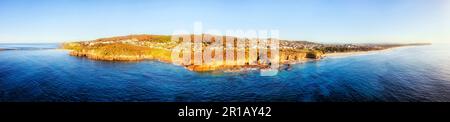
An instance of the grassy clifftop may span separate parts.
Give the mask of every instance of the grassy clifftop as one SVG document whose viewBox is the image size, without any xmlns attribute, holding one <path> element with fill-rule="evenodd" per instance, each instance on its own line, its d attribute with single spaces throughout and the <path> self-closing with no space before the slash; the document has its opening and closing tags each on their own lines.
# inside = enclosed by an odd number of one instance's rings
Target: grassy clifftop
<svg viewBox="0 0 450 122">
<path fill-rule="evenodd" d="M 169 62 L 170 60 L 170 54 L 171 54 L 170 50 L 146 47 L 120 43 L 106 44 L 94 46 L 86 46 L 79 43 L 64 43 L 63 46 L 64 49 L 68 49 L 72 50 L 69 55 L 78 56 L 85 56 L 91 59 L 104 60 L 108 60 L 113 61 L 111 60 L 124 61 L 134 61 L 148 59 L 152 59 L 164 61 Z"/>
</svg>

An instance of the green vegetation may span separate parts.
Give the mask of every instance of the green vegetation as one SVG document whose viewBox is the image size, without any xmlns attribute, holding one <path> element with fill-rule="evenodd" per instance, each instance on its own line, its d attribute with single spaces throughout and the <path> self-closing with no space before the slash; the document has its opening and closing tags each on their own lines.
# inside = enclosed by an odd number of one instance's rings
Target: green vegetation
<svg viewBox="0 0 450 122">
<path fill-rule="evenodd" d="M 86 47 L 79 43 L 63 43 L 61 47 L 64 49 L 67 49 L 75 51 L 80 51 L 84 49 Z"/>
<path fill-rule="evenodd" d="M 134 35 L 122 36 L 106 38 L 102 38 L 94 40 L 95 41 L 100 41 L 98 42 L 107 41 L 119 41 L 131 39 L 135 39 L 139 41 L 148 42 L 154 42 L 163 43 L 170 42 L 171 40 L 171 36 L 163 35 L 150 35 L 143 34 L 139 35 Z"/>
</svg>

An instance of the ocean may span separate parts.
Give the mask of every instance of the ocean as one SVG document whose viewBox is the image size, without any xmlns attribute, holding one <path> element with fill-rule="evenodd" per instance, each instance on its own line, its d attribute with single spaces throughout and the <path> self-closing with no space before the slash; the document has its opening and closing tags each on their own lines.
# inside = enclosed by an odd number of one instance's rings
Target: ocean
<svg viewBox="0 0 450 122">
<path fill-rule="evenodd" d="M 5 102 L 367 102 L 438 102 L 443 101 L 450 102 L 450 49 L 448 45 L 438 45 L 402 47 L 390 50 L 351 56 L 328 57 L 321 60 L 292 65 L 289 69 L 281 70 L 274 76 L 260 76 L 259 71 L 253 71 L 229 73 L 201 73 L 189 71 L 180 66 L 154 61 L 124 62 L 98 61 L 80 57 L 69 56 L 67 50 L 57 49 L 58 44 L 0 44 L 0 48 L 9 50 L 0 50 L 0 101 Z"/>
</svg>

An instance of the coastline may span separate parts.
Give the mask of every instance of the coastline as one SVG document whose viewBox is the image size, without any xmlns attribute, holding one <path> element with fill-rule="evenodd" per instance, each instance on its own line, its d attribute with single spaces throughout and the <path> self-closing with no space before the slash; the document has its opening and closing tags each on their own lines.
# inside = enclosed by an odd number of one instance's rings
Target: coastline
<svg viewBox="0 0 450 122">
<path fill-rule="evenodd" d="M 379 53 L 384 53 L 390 51 L 392 51 L 398 49 L 409 48 L 414 46 L 398 46 L 400 47 L 395 47 L 384 49 L 378 50 L 362 51 L 343 52 L 327 53 L 323 54 L 322 57 L 325 58 L 330 58 L 347 57 L 352 56 L 369 55 Z"/>
<path fill-rule="evenodd" d="M 326 58 L 329 57 L 343 57 L 354 56 L 367 54 L 375 51 L 357 51 L 355 52 L 341 52 L 329 53 L 325 53 L 322 57 Z"/>
<path fill-rule="evenodd" d="M 130 61 L 155 60 L 168 63 L 173 62 L 178 62 L 182 59 L 178 53 L 178 58 L 173 61 L 172 55 L 172 50 L 182 42 L 169 40 L 169 36 L 145 35 L 129 35 L 127 36 L 121 36 L 106 38 L 102 38 L 94 40 L 86 41 L 62 43 L 59 47 L 69 50 L 73 50 L 68 54 L 72 56 L 85 57 L 95 60 L 118 61 Z M 307 61 L 308 60 L 319 60 L 326 57 L 334 57 L 351 56 L 383 51 L 390 50 L 398 47 L 412 45 L 418 45 L 416 44 L 388 44 L 356 45 L 327 45 L 309 42 L 284 41 L 277 56 L 279 54 L 278 63 L 283 64 L 295 64 Z M 188 70 L 201 72 L 223 70 L 237 70 L 258 68 L 263 69 L 272 65 L 265 60 L 260 58 L 260 55 L 255 55 L 257 56 L 256 60 L 257 64 L 250 63 L 251 59 L 239 60 L 245 65 L 239 65 L 233 63 L 227 64 L 222 64 L 224 61 L 214 62 L 211 64 L 203 64 L 195 65 L 192 61 L 187 64 L 181 64 Z M 192 46 L 182 50 L 190 51 L 194 54 Z M 250 47 L 243 47 L 241 50 L 247 51 Z M 305 46 L 318 46 L 314 48 L 305 48 Z M 325 52 L 337 52 L 335 53 L 323 53 Z M 235 46 L 234 51 L 238 50 Z M 204 47 L 208 47 L 207 43 Z M 193 59 L 192 54 L 190 59 Z M 204 50 L 202 45 L 202 50 Z"/>
</svg>

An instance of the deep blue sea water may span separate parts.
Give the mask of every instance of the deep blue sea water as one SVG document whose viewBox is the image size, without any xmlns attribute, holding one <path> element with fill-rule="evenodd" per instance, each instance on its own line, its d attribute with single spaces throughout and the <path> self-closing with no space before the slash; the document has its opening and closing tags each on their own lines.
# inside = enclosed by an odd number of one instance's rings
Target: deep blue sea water
<svg viewBox="0 0 450 122">
<path fill-rule="evenodd" d="M 393 50 L 361 55 L 342 57 L 331 57 L 318 61 L 311 61 L 306 63 L 293 65 L 291 69 L 280 71 L 277 76 L 266 77 L 260 76 L 258 71 L 239 73 L 198 73 L 189 71 L 179 66 L 153 61 L 129 62 L 115 62 L 97 61 L 84 58 L 68 56 L 68 51 L 57 49 L 57 44 L 0 44 L 0 48 L 15 49 L 0 51 L 0 101 L 130 101 L 161 102 L 191 102 L 222 101 L 226 102 L 257 101 L 275 102 L 282 101 L 377 101 L 450 101 L 450 45 L 439 45 L 408 47 L 397 48 Z"/>
</svg>

